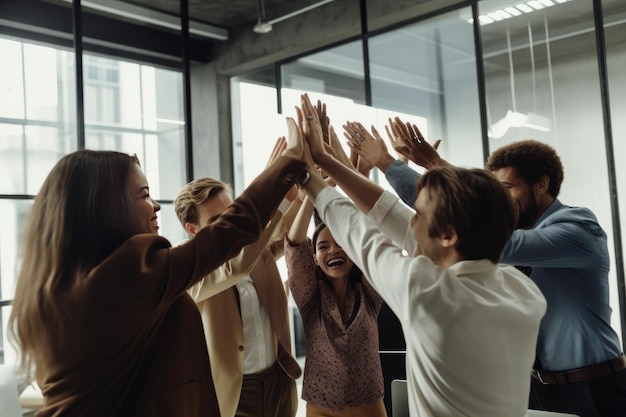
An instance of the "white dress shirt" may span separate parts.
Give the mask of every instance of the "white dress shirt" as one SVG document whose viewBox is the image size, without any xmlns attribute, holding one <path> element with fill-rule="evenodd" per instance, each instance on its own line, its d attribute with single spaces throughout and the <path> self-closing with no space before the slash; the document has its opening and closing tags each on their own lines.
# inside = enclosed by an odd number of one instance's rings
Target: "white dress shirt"
<svg viewBox="0 0 626 417">
<path fill-rule="evenodd" d="M 255 373 L 267 369 L 273 364 L 275 360 L 273 335 L 269 318 L 265 310 L 261 304 L 251 277 L 249 275 L 237 284 L 237 288 L 239 292 L 241 314 L 245 344 L 243 373 L 248 374 Z"/>
<path fill-rule="evenodd" d="M 274 343 L 273 334 L 269 318 L 264 308 L 261 304 L 252 278 L 248 275 L 237 284 L 237 289 L 239 293 L 240 307 L 245 344 L 244 357 L 243 374 L 249 374 L 259 372 L 268 368 L 275 362 Z M 278 208 L 283 214 L 288 210 L 291 202 L 284 198 Z"/>
<path fill-rule="evenodd" d="M 416 245 L 409 222 L 414 212 L 392 194 L 385 191 L 367 217 L 360 213 L 353 203 L 334 189 L 326 188 L 316 197 L 315 206 L 337 241 L 385 300 L 401 321 L 406 341 L 406 365 L 410 415 L 423 417 L 460 416 L 501 417 L 508 416 L 521 417 L 527 414 L 530 372 L 534 359 L 539 323 L 546 310 L 545 299 L 535 284 L 512 266 L 497 265 L 487 260 L 463 261 L 443 270 L 425 256 L 407 256 L 402 252 L 414 254 Z"/>
</svg>

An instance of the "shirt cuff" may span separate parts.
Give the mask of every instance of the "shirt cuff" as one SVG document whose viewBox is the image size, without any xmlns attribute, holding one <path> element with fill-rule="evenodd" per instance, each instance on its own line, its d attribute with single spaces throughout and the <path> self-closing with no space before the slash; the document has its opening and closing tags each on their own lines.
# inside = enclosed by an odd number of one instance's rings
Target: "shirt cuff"
<svg viewBox="0 0 626 417">
<path fill-rule="evenodd" d="M 379 224 L 391 209 L 393 205 L 398 201 L 398 197 L 386 190 L 381 194 L 381 195 L 370 211 L 368 217 L 376 223 Z"/>
<path fill-rule="evenodd" d="M 395 174 L 395 171 L 400 170 L 401 170 L 404 165 L 405 165 L 401 160 L 397 159 L 396 159 L 388 166 L 386 171 L 385 172 L 385 176 L 386 178 L 391 177 Z"/>
<path fill-rule="evenodd" d="M 325 207 L 338 197 L 342 197 L 340 193 L 336 189 L 332 187 L 325 187 L 320 191 L 316 197 L 314 204 L 316 209 L 317 209 L 318 213 L 324 222 L 323 214 L 325 210 Z"/>
<path fill-rule="evenodd" d="M 278 207 L 278 210 L 284 215 L 290 207 L 291 203 L 288 199 L 284 198 L 283 199 Z"/>
</svg>

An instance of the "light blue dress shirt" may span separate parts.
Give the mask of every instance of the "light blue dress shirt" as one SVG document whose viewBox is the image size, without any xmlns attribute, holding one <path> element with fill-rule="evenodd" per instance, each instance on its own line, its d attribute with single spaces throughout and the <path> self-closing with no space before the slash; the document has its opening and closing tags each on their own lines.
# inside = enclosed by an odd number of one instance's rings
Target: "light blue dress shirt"
<svg viewBox="0 0 626 417">
<path fill-rule="evenodd" d="M 532 267 L 531 278 L 542 291 L 548 302 L 548 310 L 542 321 L 538 338 L 537 355 L 544 369 L 553 371 L 578 368 L 613 359 L 620 355 L 621 349 L 618 337 L 610 324 L 611 308 L 609 302 L 608 273 L 611 266 L 607 246 L 607 237 L 593 213 L 589 209 L 565 206 L 556 198 L 530 230 L 516 230 L 505 247 L 501 257 L 501 262 Z"/>
</svg>

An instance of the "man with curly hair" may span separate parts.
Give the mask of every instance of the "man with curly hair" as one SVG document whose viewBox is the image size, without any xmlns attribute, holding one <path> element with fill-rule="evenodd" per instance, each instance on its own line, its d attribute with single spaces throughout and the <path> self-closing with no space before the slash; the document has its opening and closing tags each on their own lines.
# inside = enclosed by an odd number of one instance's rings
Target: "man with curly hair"
<svg viewBox="0 0 626 417">
<path fill-rule="evenodd" d="M 539 334 L 535 367 L 532 372 L 530 408 L 574 413 L 582 416 L 611 416 L 626 415 L 626 364 L 617 334 L 610 325 L 611 308 L 609 304 L 608 276 L 610 265 L 606 234 L 590 209 L 565 205 L 557 199 L 564 176 L 561 160 L 552 147 L 538 141 L 524 140 L 501 147 L 489 156 L 486 166 L 508 189 L 519 211 L 518 227 L 503 251 L 501 262 L 531 267 L 530 276 L 542 291 L 548 302 L 548 310 L 542 321 Z"/>
</svg>

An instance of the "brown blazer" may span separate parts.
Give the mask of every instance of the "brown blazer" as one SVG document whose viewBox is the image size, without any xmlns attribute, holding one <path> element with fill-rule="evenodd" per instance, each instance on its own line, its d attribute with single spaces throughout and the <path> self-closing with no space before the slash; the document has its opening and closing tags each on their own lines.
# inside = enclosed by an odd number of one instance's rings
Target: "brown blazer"
<svg viewBox="0 0 626 417">
<path fill-rule="evenodd" d="M 37 380 L 44 396 L 44 405 L 37 416 L 177 416 L 194 417 L 219 416 L 200 316 L 194 302 L 185 292 L 189 287 L 240 251 L 243 246 L 256 240 L 285 194 L 305 169 L 304 162 L 281 156 L 249 186 L 218 221 L 200 231 L 195 238 L 173 249 L 167 240 L 156 235 L 144 234 L 130 238 L 84 277 L 79 277 L 63 296 L 68 319 L 45 328 L 55 340 L 43 358 L 38 359 L 36 366 Z"/>
<path fill-rule="evenodd" d="M 222 417 L 234 417 L 238 406 L 243 379 L 243 369 L 245 345 L 241 316 L 238 304 L 238 290 L 232 286 L 249 274 L 253 280 L 259 299 L 269 318 L 274 337 L 274 352 L 281 366 L 291 378 L 296 379 L 301 375 L 301 369 L 291 354 L 291 342 L 287 301 L 282 281 L 276 262 L 284 253 L 283 240 L 301 204 L 294 202 L 283 218 L 278 210 L 258 240 L 254 243 L 245 247 L 240 254 L 217 269 L 191 288 L 189 292 L 196 302 L 202 317 L 211 366 L 211 370 Z M 225 285 L 231 286 L 227 290 L 216 293 Z"/>
</svg>

